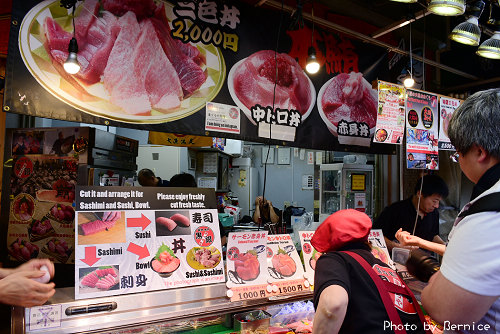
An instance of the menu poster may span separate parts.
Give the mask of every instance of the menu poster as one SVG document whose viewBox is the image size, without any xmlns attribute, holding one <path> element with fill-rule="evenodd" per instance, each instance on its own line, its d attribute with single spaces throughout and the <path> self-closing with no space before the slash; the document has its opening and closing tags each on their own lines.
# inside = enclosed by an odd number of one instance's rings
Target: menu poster
<svg viewBox="0 0 500 334">
<path fill-rule="evenodd" d="M 7 248 L 10 259 L 17 261 L 25 262 L 33 258 L 48 258 L 57 263 L 74 263 L 74 258 L 74 222 L 75 212 L 72 204 L 75 197 L 75 187 L 77 176 L 78 159 L 73 157 L 59 157 L 52 155 L 28 155 L 14 158 L 10 182 L 10 210 L 8 216 Z"/>
<path fill-rule="evenodd" d="M 387 246 L 381 229 L 372 229 L 369 234 L 368 239 L 371 244 L 372 250 L 372 254 L 378 259 L 392 267 L 395 266 L 394 265 L 389 254 Z"/>
<path fill-rule="evenodd" d="M 302 256 L 304 263 L 305 271 L 305 275 L 304 275 L 311 285 L 314 285 L 314 276 L 316 263 L 319 258 L 323 253 L 317 251 L 311 244 L 311 240 L 314 234 L 314 231 L 299 231 L 300 240 L 302 251 Z"/>
<path fill-rule="evenodd" d="M 435 170 L 439 169 L 438 160 L 438 99 L 437 95 L 421 91 L 407 89 L 406 111 L 407 115 L 406 120 L 406 139 L 407 169 L 428 169 Z"/>
<path fill-rule="evenodd" d="M 300 292 L 306 287 L 309 287 L 309 283 L 305 282 L 304 275 L 304 269 L 299 255 L 289 234 L 278 234 L 276 235 L 268 235 L 267 240 L 267 261 L 269 277 L 269 282 L 271 285 L 272 293 L 280 295 L 284 294 Z"/>
<path fill-rule="evenodd" d="M 238 300 L 264 298 L 267 296 L 267 266 L 266 255 L 267 231 L 253 231 L 251 232 L 239 232 L 229 233 L 228 237 L 227 252 L 227 273 L 228 279 L 226 284 L 229 289 L 228 294 L 232 301 Z"/>
<path fill-rule="evenodd" d="M 85 186 L 76 188 L 76 206 L 77 214 L 75 227 L 76 241 L 75 286 L 75 298 L 80 299 L 149 291 L 215 283 L 225 281 L 224 268 L 222 257 L 218 218 L 214 191 L 210 189 L 189 188 L 117 187 L 101 187 Z"/>
<path fill-rule="evenodd" d="M 448 137 L 447 131 L 449 123 L 454 112 L 460 105 L 462 101 L 460 100 L 450 98 L 446 97 L 440 97 L 440 110 L 439 115 L 440 121 L 439 144 L 439 150 L 455 150 Z"/>
<path fill-rule="evenodd" d="M 401 144 L 405 125 L 405 90 L 404 86 L 396 85 L 388 82 L 378 81 L 378 103 L 377 118 L 374 142 L 394 144 Z"/>
</svg>

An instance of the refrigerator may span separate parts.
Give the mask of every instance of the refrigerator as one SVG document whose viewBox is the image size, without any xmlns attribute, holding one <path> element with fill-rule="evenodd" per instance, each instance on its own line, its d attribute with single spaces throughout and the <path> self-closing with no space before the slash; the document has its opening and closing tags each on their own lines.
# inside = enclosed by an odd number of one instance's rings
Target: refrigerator
<svg viewBox="0 0 500 334">
<path fill-rule="evenodd" d="M 334 164 L 320 164 L 320 210 L 319 221 L 322 222 L 332 213 L 342 209 L 354 209 L 365 213 L 372 218 L 374 209 L 373 192 L 373 179 L 374 165 L 360 164 L 336 163 Z"/>
<path fill-rule="evenodd" d="M 240 218 L 245 215 L 252 216 L 254 211 L 255 199 L 258 194 L 258 168 L 242 166 L 243 167 L 234 167 L 229 169 L 230 183 L 229 185 L 231 193 L 238 198 L 239 207 L 241 207 Z"/>
</svg>

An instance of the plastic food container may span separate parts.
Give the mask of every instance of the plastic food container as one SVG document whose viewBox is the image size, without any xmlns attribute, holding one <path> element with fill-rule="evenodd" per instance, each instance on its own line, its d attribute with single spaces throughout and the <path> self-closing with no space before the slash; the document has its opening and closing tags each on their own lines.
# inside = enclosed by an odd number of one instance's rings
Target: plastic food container
<svg viewBox="0 0 500 334">
<path fill-rule="evenodd" d="M 406 261 L 408 260 L 410 254 L 410 250 L 408 249 L 396 247 L 395 246 L 392 250 L 392 260 L 397 263 L 404 265 L 406 265 Z"/>
<path fill-rule="evenodd" d="M 235 331 L 242 334 L 264 334 L 269 333 L 270 319 L 271 315 L 265 311 L 261 310 L 255 310 L 247 312 L 235 314 L 234 317 L 235 322 L 234 323 Z"/>
</svg>

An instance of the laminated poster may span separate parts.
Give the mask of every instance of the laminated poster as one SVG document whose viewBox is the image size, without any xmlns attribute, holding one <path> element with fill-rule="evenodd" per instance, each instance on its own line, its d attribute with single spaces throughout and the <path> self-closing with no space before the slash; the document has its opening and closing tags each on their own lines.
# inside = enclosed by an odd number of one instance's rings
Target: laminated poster
<svg viewBox="0 0 500 334">
<path fill-rule="evenodd" d="M 75 197 L 75 186 L 77 178 L 78 159 L 73 157 L 59 157 L 52 155 L 29 155 L 25 156 L 14 157 L 10 185 L 10 207 L 7 240 L 7 246 L 9 257 L 16 261 L 25 262 L 34 258 L 48 258 L 57 263 L 74 263 L 74 222 L 75 212 L 72 205 Z M 30 144 L 25 147 L 36 147 Z M 33 136 L 41 139 L 43 136 Z"/>
<path fill-rule="evenodd" d="M 454 99 L 446 97 L 440 97 L 440 110 L 439 115 L 440 121 L 439 144 L 439 150 L 455 150 L 448 137 L 447 131 L 449 123 L 454 112 L 459 107 L 462 102 L 461 100 Z"/>
<path fill-rule="evenodd" d="M 229 233 L 227 248 L 227 278 L 228 296 L 232 301 L 236 300 L 249 299 L 265 298 L 269 292 L 267 290 L 267 266 L 266 255 L 267 231 L 252 231 L 250 232 L 239 232 Z"/>
<path fill-rule="evenodd" d="M 394 268 L 394 264 L 390 257 L 383 233 L 381 229 L 372 229 L 368 237 L 368 241 L 371 243 L 372 249 L 372 254 L 377 258 L 383 262 Z"/>
<path fill-rule="evenodd" d="M 217 211 L 214 191 L 210 189 L 191 188 L 188 192 L 186 188 L 112 187 L 101 187 L 85 186 L 76 188 L 76 212 L 75 233 L 76 237 L 75 290 L 75 299 L 81 299 L 175 288 L 216 283 L 225 281 L 224 269 Z"/>
<path fill-rule="evenodd" d="M 288 288 L 299 290 L 304 288 L 304 269 L 299 255 L 289 234 L 278 234 L 276 235 L 268 235 L 267 240 L 267 261 L 269 277 L 269 281 L 272 286 L 273 292 L 281 294 L 291 292 L 298 292 L 296 291 L 287 291 Z M 309 287 L 309 283 L 305 283 L 306 287 Z"/>
<path fill-rule="evenodd" d="M 402 86 L 382 81 L 378 81 L 378 103 L 376 129 L 375 128 L 374 142 L 394 144 L 401 144 L 405 125 L 405 97 L 406 89 Z"/>
<path fill-rule="evenodd" d="M 317 261 L 322 254 L 322 253 L 317 251 L 311 244 L 311 240 L 314 234 L 314 231 L 300 231 L 299 233 L 300 237 L 300 241 L 302 249 L 302 257 L 304 262 L 305 272 L 305 276 L 308 281 L 312 286 L 314 283 L 314 274 Z"/>
<path fill-rule="evenodd" d="M 421 91 L 407 89 L 406 112 L 407 113 L 406 120 L 406 160 L 408 169 L 428 169 L 435 170 L 439 169 L 438 158 L 438 119 L 438 99 L 437 95 Z"/>
</svg>

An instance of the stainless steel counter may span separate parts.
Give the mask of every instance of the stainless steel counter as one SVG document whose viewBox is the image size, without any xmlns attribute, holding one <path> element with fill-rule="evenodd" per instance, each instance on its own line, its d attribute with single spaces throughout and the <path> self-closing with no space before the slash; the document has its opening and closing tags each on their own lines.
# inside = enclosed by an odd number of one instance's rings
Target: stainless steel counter
<svg viewBox="0 0 500 334">
<path fill-rule="evenodd" d="M 49 333 L 53 334 L 62 333 L 109 333 L 111 329 L 115 330 L 143 324 L 150 324 L 167 321 L 233 313 L 255 308 L 260 306 L 285 303 L 312 298 L 312 292 L 302 293 L 279 298 L 262 299 L 240 302 L 230 302 L 226 295 L 226 284 L 217 284 L 151 292 L 81 300 L 74 300 L 74 288 L 57 289 L 56 293 L 46 305 L 61 305 L 61 319 L 59 327 L 53 328 L 30 330 L 30 310 L 15 306 L 12 316 L 12 333 Z M 99 311 L 107 308 L 112 310 Z M 95 304 L 99 304 L 96 308 Z"/>
</svg>

